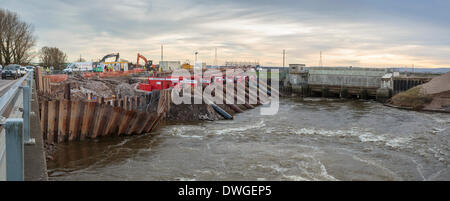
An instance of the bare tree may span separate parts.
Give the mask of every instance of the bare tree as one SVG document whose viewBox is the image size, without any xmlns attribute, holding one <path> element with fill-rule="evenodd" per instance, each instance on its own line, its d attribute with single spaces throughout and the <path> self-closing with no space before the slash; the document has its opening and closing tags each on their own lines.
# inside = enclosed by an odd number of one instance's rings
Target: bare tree
<svg viewBox="0 0 450 201">
<path fill-rule="evenodd" d="M 43 47 L 40 52 L 40 58 L 41 62 L 45 67 L 49 67 L 53 66 L 54 68 L 58 70 L 62 70 L 64 68 L 64 64 L 67 60 L 67 55 L 58 48 L 54 47 Z"/>
<path fill-rule="evenodd" d="M 35 44 L 36 38 L 33 34 L 33 27 L 29 24 L 22 21 L 16 13 L 4 9 L 0 9 L 0 64 L 5 65 L 13 63 L 20 64 L 28 64 L 33 57 L 31 50 Z"/>
</svg>

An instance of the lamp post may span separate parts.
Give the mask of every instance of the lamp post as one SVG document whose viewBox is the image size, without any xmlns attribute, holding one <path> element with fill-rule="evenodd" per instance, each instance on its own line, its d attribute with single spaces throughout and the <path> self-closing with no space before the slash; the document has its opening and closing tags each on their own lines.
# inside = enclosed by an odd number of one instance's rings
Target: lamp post
<svg viewBox="0 0 450 201">
<path fill-rule="evenodd" d="M 197 59 L 198 51 L 196 51 L 195 54 L 195 63 L 197 63 Z"/>
</svg>

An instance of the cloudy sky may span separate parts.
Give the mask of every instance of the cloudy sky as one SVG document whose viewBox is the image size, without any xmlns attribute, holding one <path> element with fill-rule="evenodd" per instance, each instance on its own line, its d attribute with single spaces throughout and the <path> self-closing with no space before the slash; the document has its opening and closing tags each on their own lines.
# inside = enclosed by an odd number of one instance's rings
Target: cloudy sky
<svg viewBox="0 0 450 201">
<path fill-rule="evenodd" d="M 214 49 L 217 48 L 219 65 L 226 61 L 258 61 L 267 66 L 282 66 L 282 49 L 287 51 L 287 63 L 304 63 L 310 66 L 318 66 L 321 50 L 323 54 L 323 66 L 373 66 L 377 67 L 396 66 L 446 67 L 450 66 L 450 1 L 446 0 L 280 0 L 230 0 L 226 1 L 210 0 L 92 0 L 47 0 L 43 1 L 29 0 L 0 0 L 0 7 L 16 12 L 26 21 L 33 24 L 38 38 L 38 48 L 44 46 L 55 46 L 66 52 L 71 62 L 80 56 L 88 60 L 96 60 L 109 53 L 120 52 L 122 58 L 136 62 L 136 53 L 140 53 L 156 62 L 160 61 L 160 47 L 163 43 L 165 60 L 194 61 L 194 51 L 199 51 L 198 59 L 210 63 L 214 62 Z"/>
</svg>

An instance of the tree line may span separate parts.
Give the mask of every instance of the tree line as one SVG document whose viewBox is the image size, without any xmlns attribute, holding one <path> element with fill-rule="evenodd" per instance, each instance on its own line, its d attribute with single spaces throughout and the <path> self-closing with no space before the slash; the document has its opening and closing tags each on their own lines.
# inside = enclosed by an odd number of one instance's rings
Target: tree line
<svg viewBox="0 0 450 201">
<path fill-rule="evenodd" d="M 67 59 L 67 55 L 57 47 L 42 47 L 39 52 L 36 53 L 32 51 L 36 44 L 36 37 L 34 34 L 34 29 L 32 25 L 26 22 L 22 21 L 17 13 L 4 9 L 0 9 L 0 65 L 5 66 L 9 64 L 18 64 L 25 65 L 30 64 L 32 60 L 38 55 L 42 65 L 48 67 L 52 66 L 56 69 L 62 69 Z"/>
</svg>

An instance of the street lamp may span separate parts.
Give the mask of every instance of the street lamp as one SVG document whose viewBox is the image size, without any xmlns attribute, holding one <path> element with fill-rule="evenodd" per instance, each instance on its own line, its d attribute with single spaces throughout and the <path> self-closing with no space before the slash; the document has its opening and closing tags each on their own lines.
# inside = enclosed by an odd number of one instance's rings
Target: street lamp
<svg viewBox="0 0 450 201">
<path fill-rule="evenodd" d="M 198 51 L 196 51 L 195 54 L 195 63 L 197 63 L 197 59 Z"/>
</svg>

